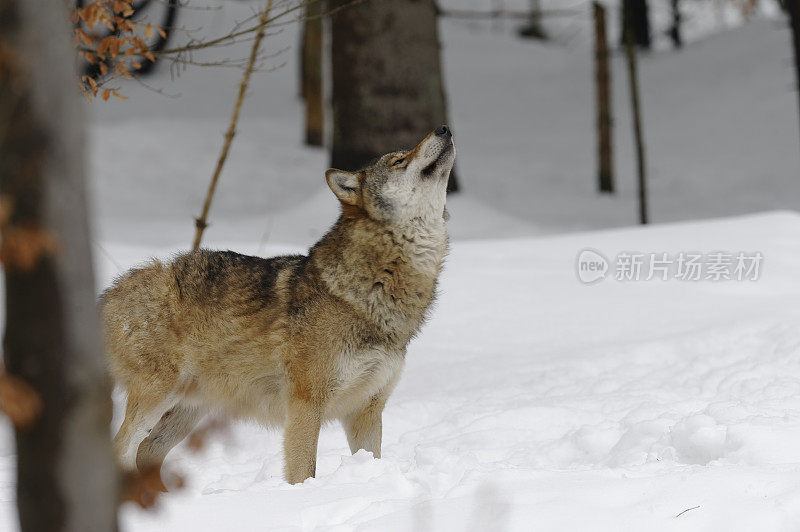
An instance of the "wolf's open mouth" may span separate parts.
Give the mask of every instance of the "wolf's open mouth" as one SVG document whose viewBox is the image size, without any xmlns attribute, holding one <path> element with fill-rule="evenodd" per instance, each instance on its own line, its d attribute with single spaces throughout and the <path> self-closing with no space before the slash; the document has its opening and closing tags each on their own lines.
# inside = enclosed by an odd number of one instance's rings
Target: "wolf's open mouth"
<svg viewBox="0 0 800 532">
<path fill-rule="evenodd" d="M 453 143 L 449 142 L 435 159 L 421 171 L 422 175 L 427 176 L 431 175 L 438 165 L 441 162 L 445 155 L 449 154 L 453 147 Z"/>
</svg>

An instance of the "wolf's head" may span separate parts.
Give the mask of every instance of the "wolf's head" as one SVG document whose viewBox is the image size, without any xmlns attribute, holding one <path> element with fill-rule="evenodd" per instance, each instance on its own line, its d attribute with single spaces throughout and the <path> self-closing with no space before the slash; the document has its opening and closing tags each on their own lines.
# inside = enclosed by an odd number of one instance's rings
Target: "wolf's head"
<svg viewBox="0 0 800 532">
<path fill-rule="evenodd" d="M 374 220 L 392 223 L 402 223 L 417 218 L 425 220 L 443 216 L 448 178 L 455 159 L 455 148 L 451 131 L 444 124 L 428 135 L 415 147 L 408 151 L 396 151 L 384 155 L 367 168 L 354 172 L 331 169 L 326 172 L 326 178 L 329 186 L 342 203 L 345 214 L 365 215 Z"/>
</svg>

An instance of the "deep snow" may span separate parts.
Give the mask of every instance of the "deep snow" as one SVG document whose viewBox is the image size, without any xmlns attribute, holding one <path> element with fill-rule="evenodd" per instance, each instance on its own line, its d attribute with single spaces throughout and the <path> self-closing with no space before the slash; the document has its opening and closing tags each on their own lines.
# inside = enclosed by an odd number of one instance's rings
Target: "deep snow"
<svg viewBox="0 0 800 532">
<path fill-rule="evenodd" d="M 281 434 L 242 424 L 197 455 L 180 446 L 166 464 L 186 478 L 189 486 L 165 497 L 157 513 L 125 506 L 121 520 L 127 530 L 371 529 L 376 530 L 799 530 L 800 519 L 800 310 L 800 216 L 789 211 L 720 220 L 554 235 L 565 230 L 623 226 L 636 222 L 624 65 L 615 57 L 616 162 L 621 193 L 612 198 L 595 195 L 591 54 L 584 39 L 545 45 L 515 40 L 511 26 L 450 21 L 442 23 L 446 74 L 464 192 L 450 201 L 452 245 L 433 318 L 410 348 L 405 373 L 385 412 L 383 458 L 349 454 L 341 428 L 331 424 L 321 434 L 317 478 L 295 487 L 282 482 Z M 779 22 L 763 20 L 714 36 L 702 3 L 689 3 L 698 12 L 693 42 L 682 52 L 661 51 L 642 57 L 643 100 L 654 220 L 670 222 L 800 206 L 797 109 L 788 33 Z M 182 96 L 174 100 L 129 84 L 127 103 L 91 104 L 91 164 L 99 290 L 121 271 L 151 256 L 166 257 L 187 245 L 228 118 L 238 72 L 189 70 L 172 83 L 166 71 L 148 82 Z M 299 146 L 301 107 L 295 96 L 295 50 L 270 62 L 287 66 L 256 78 L 211 214 L 207 245 L 263 255 L 301 250 L 318 238 L 336 215 L 337 204 L 323 183 L 326 154 Z M 618 252 L 762 252 L 762 277 L 756 282 L 618 282 L 610 278 L 588 287 L 576 279 L 576 256 L 589 247 L 612 259 Z M 15 530 L 13 504 L 13 446 L 7 425 L 0 425 L 0 530 Z M 184 22 L 217 33 L 248 12 L 247 4 L 230 3 L 221 12 L 186 12 Z M 291 26 L 267 41 L 272 52 L 296 42 Z M 576 19 L 557 27 L 563 35 L 585 23 Z"/>
<path fill-rule="evenodd" d="M 281 433 L 242 423 L 197 455 L 180 446 L 168 459 L 168 467 L 186 477 L 189 486 L 166 497 L 157 513 L 127 506 L 122 521 L 131 530 L 365 529 L 370 530 L 796 530 L 800 517 L 800 285 L 796 280 L 800 249 L 800 215 L 777 213 L 724 220 L 502 241 L 462 241 L 454 243 L 441 284 L 441 297 L 429 325 L 409 349 L 405 373 L 385 412 L 383 458 L 375 461 L 366 452 L 350 457 L 341 427 L 332 424 L 321 431 L 317 478 L 293 487 L 282 481 Z M 612 257 L 621 252 L 760 251 L 764 256 L 760 279 L 754 282 L 669 281 L 619 282 L 610 277 L 592 286 L 581 284 L 576 277 L 576 255 L 587 247 Z M 111 245 L 107 251 L 126 268 L 154 249 Z M 116 273 L 116 266 L 102 259 L 100 273 L 105 281 Z M 6 479 L 2 504 L 10 510 L 10 487 Z M 232 248 L 252 252 L 254 243 L 230 243 Z M 8 473 L 12 456 L 6 454 L 0 463 Z M 269 246 L 266 253 L 284 253 L 288 248 Z"/>
</svg>

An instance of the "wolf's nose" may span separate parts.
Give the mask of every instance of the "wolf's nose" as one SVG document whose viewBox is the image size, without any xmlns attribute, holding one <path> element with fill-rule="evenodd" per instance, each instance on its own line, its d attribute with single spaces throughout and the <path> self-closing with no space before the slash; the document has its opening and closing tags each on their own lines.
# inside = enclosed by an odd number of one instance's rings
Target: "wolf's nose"
<svg viewBox="0 0 800 532">
<path fill-rule="evenodd" d="M 452 134 L 449 128 L 445 125 L 442 125 L 435 129 L 435 134 L 441 136 L 451 136 Z"/>
</svg>

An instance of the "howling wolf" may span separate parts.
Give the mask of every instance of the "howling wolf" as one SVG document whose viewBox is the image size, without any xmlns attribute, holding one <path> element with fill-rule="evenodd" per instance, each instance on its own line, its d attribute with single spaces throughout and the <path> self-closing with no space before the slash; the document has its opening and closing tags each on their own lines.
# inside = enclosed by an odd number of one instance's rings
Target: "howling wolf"
<svg viewBox="0 0 800 532">
<path fill-rule="evenodd" d="M 318 435 L 323 421 L 337 419 L 343 424 L 352 453 L 362 448 L 380 458 L 382 411 L 401 374 L 408 342 L 418 333 L 432 302 L 448 244 L 445 222 L 446 185 L 456 156 L 453 138 L 447 126 L 440 126 L 411 150 L 388 153 L 363 170 L 353 172 L 331 169 L 326 172 L 327 183 L 342 206 L 340 217 L 327 234 L 305 254 L 264 259 L 225 251 L 202 250 L 179 255 L 169 263 L 155 261 L 122 275 L 100 298 L 110 370 L 117 384 L 128 389 L 126 417 L 113 442 L 119 463 L 124 470 L 159 467 L 170 449 L 187 436 L 206 413 L 216 411 L 274 426 L 284 426 L 285 478 L 293 484 L 315 475 Z"/>
</svg>

